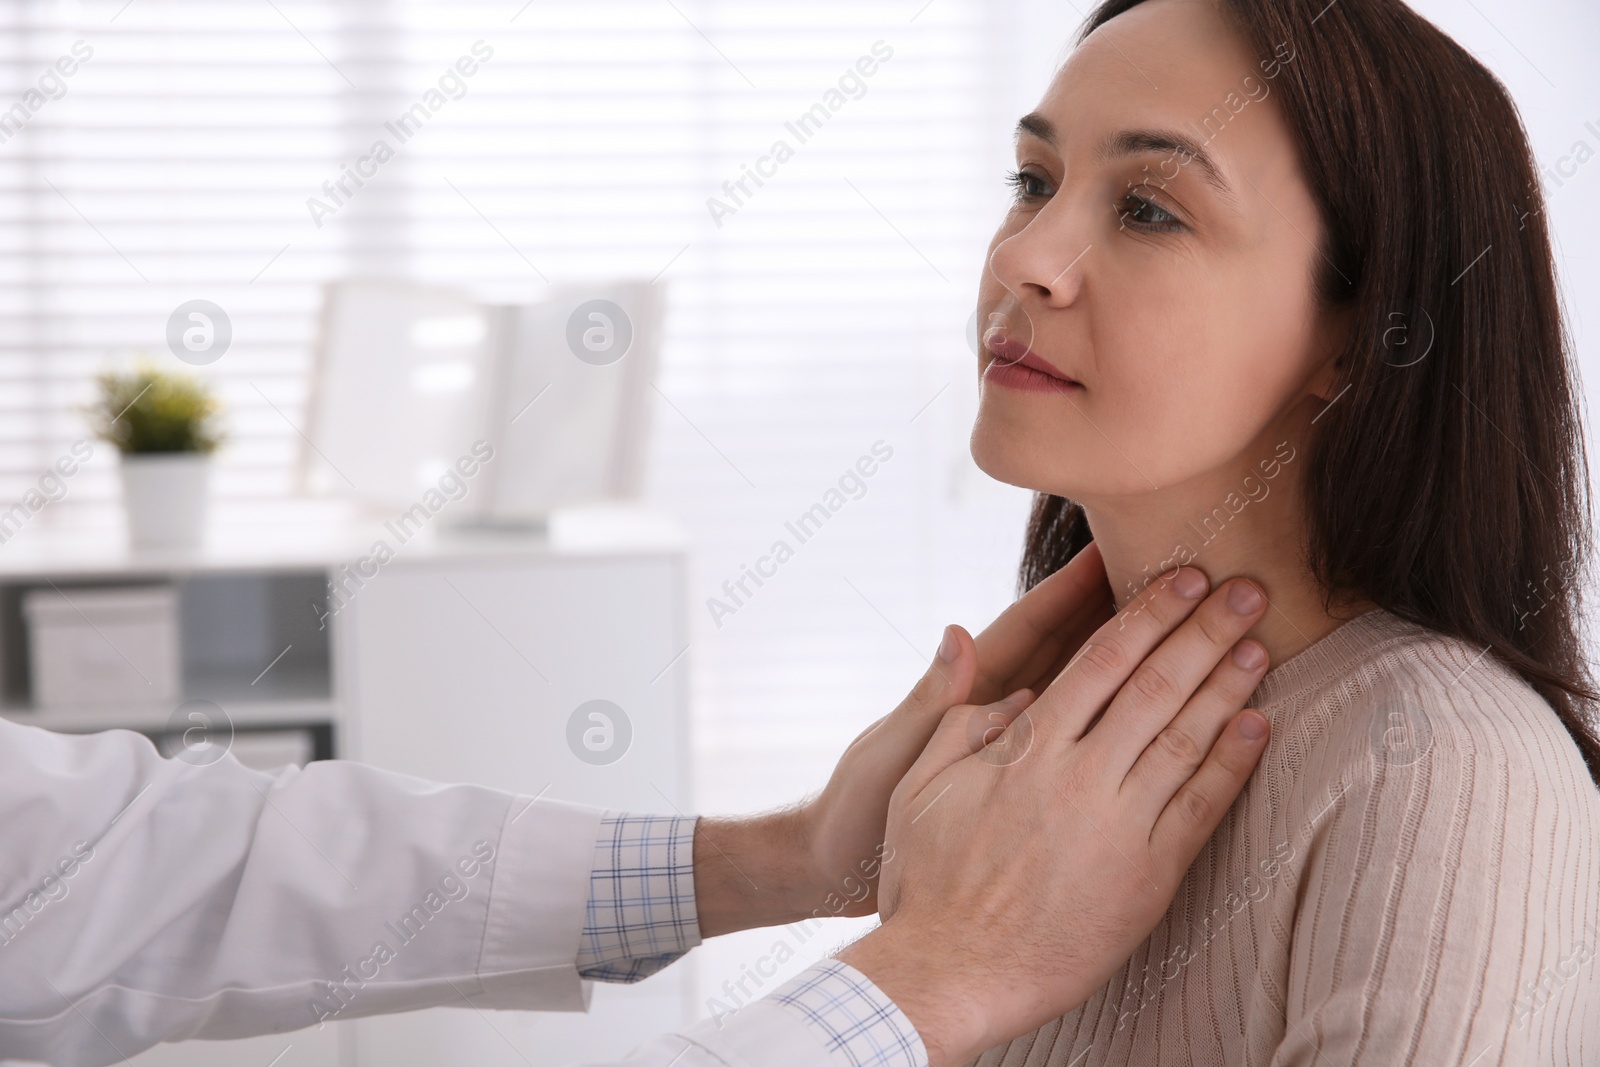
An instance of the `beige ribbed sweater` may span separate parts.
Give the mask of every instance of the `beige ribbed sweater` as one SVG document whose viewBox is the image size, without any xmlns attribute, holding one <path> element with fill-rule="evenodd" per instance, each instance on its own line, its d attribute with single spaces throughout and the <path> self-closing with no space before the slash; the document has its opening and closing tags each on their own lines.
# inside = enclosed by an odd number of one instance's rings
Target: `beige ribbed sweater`
<svg viewBox="0 0 1600 1067">
<path fill-rule="evenodd" d="M 1188 873 L 1168 913 L 1131 960 L 1102 990 L 1074 1012 L 979 1058 L 983 1067 L 1096 1067 L 1100 1065 L 1445 1065 L 1600 1064 L 1600 799 L 1574 743 L 1548 704 L 1520 678 L 1480 651 L 1376 609 L 1345 624 L 1267 674 L 1250 702 L 1271 718 L 1274 732 L 1262 765 Z"/>
</svg>

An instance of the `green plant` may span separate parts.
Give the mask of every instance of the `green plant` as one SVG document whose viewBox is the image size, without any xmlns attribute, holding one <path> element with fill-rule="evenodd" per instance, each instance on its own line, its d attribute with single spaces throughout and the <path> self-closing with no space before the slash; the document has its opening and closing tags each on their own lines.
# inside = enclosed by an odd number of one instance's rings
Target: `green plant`
<svg viewBox="0 0 1600 1067">
<path fill-rule="evenodd" d="M 148 361 L 142 361 L 130 370 L 105 370 L 96 376 L 100 399 L 87 410 L 95 433 L 125 454 L 213 452 L 224 437 L 216 423 L 220 405 L 208 385 L 189 375 L 161 370 Z"/>
</svg>

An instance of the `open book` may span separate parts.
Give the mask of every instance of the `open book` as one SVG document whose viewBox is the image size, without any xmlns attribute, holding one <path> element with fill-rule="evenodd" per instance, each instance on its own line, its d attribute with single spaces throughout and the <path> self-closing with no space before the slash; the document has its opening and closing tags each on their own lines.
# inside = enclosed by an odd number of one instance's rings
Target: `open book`
<svg viewBox="0 0 1600 1067">
<path fill-rule="evenodd" d="M 544 301 L 512 305 L 483 303 L 452 290 L 397 281 L 352 279 L 327 286 L 299 467 L 301 491 L 344 495 L 385 511 L 446 497 L 449 525 L 539 525 L 558 507 L 636 496 L 643 476 L 649 385 L 655 373 L 663 305 L 661 286 L 640 281 L 616 280 L 553 286 Z"/>
</svg>

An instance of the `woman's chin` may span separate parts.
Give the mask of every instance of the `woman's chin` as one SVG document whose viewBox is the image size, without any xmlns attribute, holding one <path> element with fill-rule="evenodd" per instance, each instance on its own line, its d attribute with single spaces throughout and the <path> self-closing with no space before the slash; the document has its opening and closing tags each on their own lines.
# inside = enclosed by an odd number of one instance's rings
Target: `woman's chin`
<svg viewBox="0 0 1600 1067">
<path fill-rule="evenodd" d="M 1003 483 L 1034 491 L 1058 491 L 1043 488 L 1053 481 L 1040 467 L 1042 457 L 1023 440 L 1008 432 L 1001 432 L 1000 428 L 986 423 L 981 416 L 974 426 L 969 443 L 971 455 L 977 467 L 990 477 Z"/>
<path fill-rule="evenodd" d="M 1142 491 L 1143 483 L 1132 477 L 1107 484 L 1106 479 L 1097 476 L 1093 467 L 1080 463 L 1066 464 L 1061 457 L 1083 454 L 1085 447 L 1073 442 L 1059 441 L 1044 446 L 1038 434 L 1018 434 L 996 422 L 986 422 L 981 413 L 969 439 L 969 450 L 976 466 L 996 481 L 1023 489 L 1065 497 L 1080 503 L 1106 495 L 1123 495 Z"/>
</svg>

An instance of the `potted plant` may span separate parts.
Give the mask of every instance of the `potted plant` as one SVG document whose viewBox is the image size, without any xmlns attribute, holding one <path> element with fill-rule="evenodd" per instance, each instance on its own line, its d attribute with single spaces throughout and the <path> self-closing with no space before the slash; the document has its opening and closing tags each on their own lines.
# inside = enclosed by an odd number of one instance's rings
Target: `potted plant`
<svg viewBox="0 0 1600 1067">
<path fill-rule="evenodd" d="M 95 432 L 118 449 L 125 511 L 131 545 L 142 548 L 180 548 L 198 546 L 204 526 L 210 458 L 223 438 L 216 421 L 220 405 L 208 386 L 190 375 L 163 371 L 143 361 L 130 370 L 106 370 L 97 376 L 99 399 L 89 411 Z"/>
</svg>

